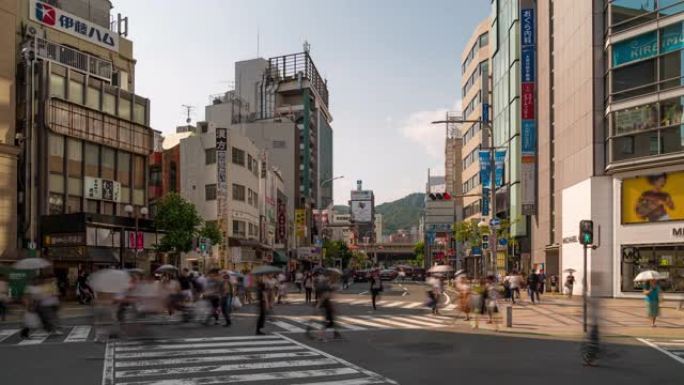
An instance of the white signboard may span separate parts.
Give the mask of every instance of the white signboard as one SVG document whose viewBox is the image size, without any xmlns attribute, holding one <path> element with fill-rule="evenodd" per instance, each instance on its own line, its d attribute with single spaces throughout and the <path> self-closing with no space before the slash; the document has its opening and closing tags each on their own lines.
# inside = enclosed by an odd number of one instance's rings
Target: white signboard
<svg viewBox="0 0 684 385">
<path fill-rule="evenodd" d="M 81 18 L 64 11 L 56 7 L 37 0 L 31 0 L 29 8 L 29 18 L 34 21 L 46 26 L 98 45 L 111 50 L 118 52 L 119 44 L 119 36 L 114 32 L 93 22 Z"/>
<path fill-rule="evenodd" d="M 372 191 L 368 190 L 354 190 L 352 191 L 351 192 L 351 200 L 371 200 L 372 196 Z"/>
<path fill-rule="evenodd" d="M 351 201 L 351 212 L 353 221 L 359 223 L 368 223 L 372 222 L 372 206 L 371 201 Z"/>
<path fill-rule="evenodd" d="M 120 202 L 121 194 L 121 184 L 118 182 L 105 179 L 85 176 L 84 181 L 84 196 L 88 199 Z"/>
</svg>

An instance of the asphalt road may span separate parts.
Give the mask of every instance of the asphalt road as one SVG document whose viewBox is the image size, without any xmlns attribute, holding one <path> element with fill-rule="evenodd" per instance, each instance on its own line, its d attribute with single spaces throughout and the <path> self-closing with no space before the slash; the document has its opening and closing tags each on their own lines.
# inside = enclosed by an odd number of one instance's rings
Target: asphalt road
<svg viewBox="0 0 684 385">
<path fill-rule="evenodd" d="M 47 338 L 40 343 L 24 345 L 13 335 L 3 338 L 1 332 L 7 327 L 0 324 L 0 385 L 47 384 L 152 384 L 177 385 L 239 383 L 262 384 L 408 384 L 448 384 L 465 382 L 523 384 L 550 381 L 555 384 L 684 384 L 684 364 L 634 339 L 613 340 L 607 344 L 610 356 L 600 361 L 599 367 L 586 367 L 580 364 L 579 343 L 529 335 L 519 337 L 486 333 L 459 333 L 449 329 L 448 322 L 435 318 L 433 323 L 427 310 L 421 307 L 403 308 L 413 301 L 423 301 L 423 288 L 418 286 L 408 295 L 396 294 L 390 287 L 382 298 L 389 305 L 374 312 L 366 305 L 353 302 L 370 299 L 364 294 L 358 294 L 368 287 L 363 283 L 340 295 L 339 311 L 343 339 L 325 342 L 308 338 L 302 331 L 309 324 L 308 317 L 318 314 L 312 307 L 304 304 L 290 304 L 277 307 L 273 319 L 266 326 L 267 337 L 254 337 L 254 309 L 247 307 L 236 313 L 232 327 L 173 324 L 147 325 L 135 335 L 149 340 L 129 340 L 105 344 L 92 342 L 93 331 L 83 342 L 63 342 L 72 334 L 67 326 L 65 336 Z"/>
</svg>

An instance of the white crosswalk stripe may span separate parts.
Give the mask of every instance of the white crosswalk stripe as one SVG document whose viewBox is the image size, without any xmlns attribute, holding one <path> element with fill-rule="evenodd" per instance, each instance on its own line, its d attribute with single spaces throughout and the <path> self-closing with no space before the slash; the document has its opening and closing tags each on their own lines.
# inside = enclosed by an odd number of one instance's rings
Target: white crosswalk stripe
<svg viewBox="0 0 684 385">
<path fill-rule="evenodd" d="M 0 342 L 4 341 L 6 339 L 11 336 L 20 331 L 19 329 L 3 329 L 5 330 L 0 330 Z"/>
<path fill-rule="evenodd" d="M 14 345 L 27 346 L 38 345 L 48 343 L 72 343 L 92 341 L 94 337 L 92 331 L 92 325 L 77 325 L 75 326 L 66 326 L 61 329 L 62 333 L 55 334 L 55 333 L 50 334 L 42 330 L 37 330 L 31 331 L 28 338 L 22 338 L 19 334 L 21 330 L 16 328 L 4 329 L 0 329 L 0 345 Z"/>
<path fill-rule="evenodd" d="M 453 323 L 453 319 L 448 317 L 441 316 L 408 314 L 394 315 L 376 315 L 338 316 L 335 321 L 337 328 L 342 331 L 346 330 L 359 331 L 363 331 L 377 329 L 419 329 L 440 328 L 448 326 Z M 323 321 L 320 317 L 312 316 L 280 316 L 278 321 L 270 322 L 275 326 L 279 327 L 284 332 L 305 332 L 307 328 L 311 328 L 319 330 L 323 328 Z"/>
<path fill-rule="evenodd" d="M 65 342 L 82 342 L 87 340 L 92 328 L 89 326 L 74 326 L 64 341 Z"/>
<path fill-rule="evenodd" d="M 684 340 L 674 339 L 654 339 L 636 338 L 641 342 L 657 350 L 678 362 L 684 365 Z"/>
<path fill-rule="evenodd" d="M 227 340 L 231 337 L 203 338 L 201 343 L 192 339 L 158 340 L 149 343 L 139 342 L 127 343 L 109 342 L 106 347 L 102 385 L 214 385 L 238 382 L 267 382 L 271 384 L 334 385 L 397 384 L 391 380 L 341 359 L 284 336 L 276 334 L 264 337 L 246 336 Z M 232 349 L 223 348 L 227 343 L 234 344 Z M 134 347 L 138 349 L 134 353 L 127 350 Z M 254 346 L 266 342 L 268 346 Z"/>
<path fill-rule="evenodd" d="M 18 345 L 34 345 L 43 343 L 49 336 L 49 333 L 40 331 L 42 332 L 37 332 L 31 335 L 30 338 L 26 339 L 23 340 L 18 343 Z"/>
</svg>

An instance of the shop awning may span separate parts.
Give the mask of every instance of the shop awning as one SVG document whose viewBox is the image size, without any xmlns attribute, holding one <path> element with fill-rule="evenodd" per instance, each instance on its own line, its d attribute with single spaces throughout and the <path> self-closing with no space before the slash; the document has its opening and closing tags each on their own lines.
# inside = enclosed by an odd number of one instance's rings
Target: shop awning
<svg viewBox="0 0 684 385">
<path fill-rule="evenodd" d="M 274 252 L 273 250 L 273 260 L 272 264 L 275 265 L 285 265 L 289 262 L 289 258 L 285 252 L 275 250 Z"/>
</svg>

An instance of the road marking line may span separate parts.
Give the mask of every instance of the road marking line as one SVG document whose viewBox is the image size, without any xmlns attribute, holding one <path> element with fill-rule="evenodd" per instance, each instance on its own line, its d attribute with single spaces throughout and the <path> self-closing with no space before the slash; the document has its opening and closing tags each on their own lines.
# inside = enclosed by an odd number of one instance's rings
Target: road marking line
<svg viewBox="0 0 684 385">
<path fill-rule="evenodd" d="M 301 350 L 300 346 L 287 346 L 272 346 L 262 347 L 234 348 L 212 349 L 190 350 L 183 349 L 174 351 L 175 350 L 156 352 L 143 352 L 121 353 L 117 353 L 117 359 L 131 359 L 140 358 L 163 357 L 178 357 L 219 354 L 246 353 L 265 352 Z"/>
<path fill-rule="evenodd" d="M 0 330 L 0 343 L 14 334 L 20 331 L 20 329 L 3 329 L 5 330 Z"/>
<path fill-rule="evenodd" d="M 362 318 L 370 319 L 377 322 L 384 323 L 397 326 L 398 327 L 408 329 L 415 329 L 420 327 L 416 325 L 409 325 L 405 323 L 393 321 L 394 320 L 383 317 L 362 316 Z"/>
<path fill-rule="evenodd" d="M 87 340 L 89 335 L 92 328 L 91 326 L 74 326 L 71 331 L 64 341 L 65 343 L 74 342 L 82 342 Z"/>
<path fill-rule="evenodd" d="M 450 311 L 451 310 L 455 310 L 457 307 L 458 306 L 452 304 L 447 306 L 440 310 Z"/>
<path fill-rule="evenodd" d="M 343 316 L 338 317 L 338 318 L 345 321 L 346 322 L 363 325 L 372 327 L 373 328 L 388 328 L 388 326 L 383 324 L 376 323 L 349 317 Z"/>
<path fill-rule="evenodd" d="M 103 366 L 102 385 L 114 385 L 114 351 L 113 344 L 106 342 L 105 350 L 105 354 Z"/>
<path fill-rule="evenodd" d="M 358 293 L 358 295 L 364 295 L 370 293 L 368 291 L 365 291 Z"/>
<path fill-rule="evenodd" d="M 402 301 L 398 301 L 396 302 L 391 302 L 384 305 L 386 307 L 397 307 L 406 303 Z"/>
<path fill-rule="evenodd" d="M 645 339 L 639 338 L 637 338 L 637 340 L 663 353 L 677 361 L 682 364 L 684 364 L 684 358 L 676 355 L 672 353 L 667 350 L 660 347 L 652 342 Z"/>
<path fill-rule="evenodd" d="M 283 321 L 271 321 L 269 322 L 289 332 L 305 332 L 305 329 L 298 327 Z"/>
<path fill-rule="evenodd" d="M 311 366 L 333 365 L 337 363 L 335 360 L 328 358 L 317 359 L 295 360 L 271 362 L 258 362 L 222 365 L 199 366 L 150 369 L 130 370 L 117 371 L 114 378 L 127 378 L 148 376 L 177 375 L 182 375 L 196 373 L 203 373 L 226 372 L 244 370 L 282 368 L 291 368 Z"/>
<path fill-rule="evenodd" d="M 279 340 L 278 338 L 271 335 L 266 335 L 262 336 L 244 336 L 222 337 L 206 337 L 196 338 L 174 339 L 158 339 L 152 340 L 156 343 L 165 343 L 170 342 L 174 343 L 187 342 L 197 342 L 220 341 L 231 341 L 254 340 L 263 340 L 272 339 Z M 124 346 L 128 346 L 149 345 L 149 340 L 138 340 L 140 341 L 122 342 L 117 342 L 116 345 L 117 347 Z"/>
<path fill-rule="evenodd" d="M 359 326 L 353 324 L 338 320 L 335 320 L 335 323 L 340 325 L 341 326 L 346 329 L 353 330 L 368 330 L 367 328 Z"/>
<path fill-rule="evenodd" d="M 446 320 L 434 317 L 419 315 L 407 315 L 406 317 L 417 319 L 429 322 L 435 323 L 445 324 L 449 323 L 453 321 L 453 319 Z"/>
<path fill-rule="evenodd" d="M 311 382 L 291 384 L 294 385 L 359 385 L 376 384 L 380 383 L 385 382 L 384 380 L 375 378 L 359 378 L 355 379 L 339 380 L 310 383 Z"/>
<path fill-rule="evenodd" d="M 370 305 L 370 304 L 369 300 L 365 299 L 366 300 L 356 300 L 349 303 L 351 305 L 356 305 L 363 304 Z"/>
<path fill-rule="evenodd" d="M 39 334 L 35 334 L 28 339 L 25 339 L 19 342 L 18 345 L 34 345 L 42 343 L 48 338 L 50 334 L 48 333 L 41 333 Z"/>
<path fill-rule="evenodd" d="M 194 344 L 173 344 L 165 345 L 153 344 L 137 346 L 121 347 L 116 347 L 115 352 L 124 352 L 139 351 L 161 349 L 159 350 L 174 349 L 178 349 L 205 348 L 220 347 L 243 346 L 286 345 L 286 342 L 277 340 L 270 340 L 268 341 L 257 341 L 235 342 L 200 343 Z"/>
<path fill-rule="evenodd" d="M 332 300 L 334 301 L 332 302 L 345 303 L 349 303 L 355 301 L 357 301 L 357 299 L 353 298 L 336 298 Z"/>
<path fill-rule="evenodd" d="M 422 305 L 423 305 L 423 303 L 417 302 L 412 302 L 414 303 L 409 303 L 406 305 L 401 308 L 407 309 L 410 309 L 418 307 Z"/>
<path fill-rule="evenodd" d="M 189 357 L 168 359 L 156 359 L 140 361 L 118 361 L 114 364 L 116 368 L 126 368 L 139 367 L 169 365 L 196 364 L 250 360 L 259 360 L 279 358 L 294 358 L 319 356 L 318 353 L 309 351 L 301 351 L 299 352 L 273 353 L 238 355 L 227 355 L 187 358 Z"/>
<path fill-rule="evenodd" d="M 380 300 L 382 301 L 378 301 L 377 300 L 376 305 L 384 306 L 389 303 L 391 302 L 386 300 Z"/>
<path fill-rule="evenodd" d="M 232 375 L 213 377 L 202 377 L 164 380 L 147 380 L 135 382 L 126 382 L 125 385 L 214 385 L 239 382 L 248 382 L 276 380 L 281 380 L 305 378 L 348 375 L 358 374 L 357 370 L 346 367 L 344 368 L 339 368 L 315 370 L 287 371 L 264 373 L 246 374 Z"/>
<path fill-rule="evenodd" d="M 409 317 L 408 317 L 401 318 L 401 321 L 430 327 L 443 327 L 447 326 L 447 325 L 440 323 L 431 322 L 427 322 L 424 320 Z"/>
<path fill-rule="evenodd" d="M 285 336 L 278 333 L 274 333 L 280 336 L 284 339 L 289 341 L 295 344 L 333 360 L 340 364 L 353 369 L 366 375 L 379 381 L 391 384 L 398 385 L 396 381 L 390 379 L 379 374 L 363 368 L 352 363 L 318 349 L 312 347 L 304 344 L 291 338 Z"/>
</svg>

